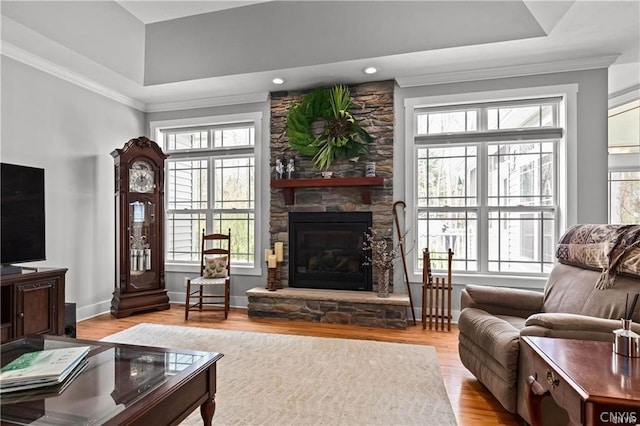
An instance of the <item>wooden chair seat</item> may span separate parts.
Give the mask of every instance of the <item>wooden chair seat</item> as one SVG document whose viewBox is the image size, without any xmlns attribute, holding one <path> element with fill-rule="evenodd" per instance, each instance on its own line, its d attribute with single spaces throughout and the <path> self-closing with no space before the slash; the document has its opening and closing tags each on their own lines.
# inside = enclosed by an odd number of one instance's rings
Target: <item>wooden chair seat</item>
<svg viewBox="0 0 640 426">
<path fill-rule="evenodd" d="M 192 285 L 211 286 L 218 286 L 225 285 L 228 279 L 229 278 L 213 278 L 197 277 L 199 278 L 191 279 L 190 281 Z"/>
</svg>

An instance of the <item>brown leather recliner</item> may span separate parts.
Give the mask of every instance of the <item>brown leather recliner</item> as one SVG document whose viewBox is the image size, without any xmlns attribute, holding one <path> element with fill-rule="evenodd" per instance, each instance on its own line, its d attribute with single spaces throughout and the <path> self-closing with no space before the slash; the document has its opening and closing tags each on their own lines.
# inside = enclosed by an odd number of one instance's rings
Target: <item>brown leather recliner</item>
<svg viewBox="0 0 640 426">
<path fill-rule="evenodd" d="M 462 291 L 459 323 L 459 354 L 463 364 L 484 384 L 508 411 L 518 414 L 529 423 L 530 419 L 526 404 L 527 378 L 530 371 L 530 360 L 520 356 L 520 335 L 528 335 L 587 340 L 613 341 L 613 330 L 621 328 L 620 318 L 624 316 L 627 294 L 632 296 L 640 292 L 640 225 L 625 226 L 603 225 L 577 225 L 568 230 L 560 241 L 557 252 L 560 262 L 553 269 L 542 292 L 519 289 L 470 285 Z M 640 306 L 632 316 L 632 330 L 640 334 Z M 595 269 L 604 262 L 604 272 Z"/>
</svg>

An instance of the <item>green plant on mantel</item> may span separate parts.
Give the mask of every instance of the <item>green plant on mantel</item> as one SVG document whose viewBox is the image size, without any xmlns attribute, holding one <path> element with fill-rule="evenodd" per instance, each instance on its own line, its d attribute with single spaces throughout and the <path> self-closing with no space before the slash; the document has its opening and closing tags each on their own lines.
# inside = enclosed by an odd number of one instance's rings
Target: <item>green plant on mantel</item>
<svg viewBox="0 0 640 426">
<path fill-rule="evenodd" d="M 348 88 L 341 85 L 336 85 L 329 89 L 321 87 L 315 89 L 306 95 L 300 103 L 292 102 L 287 116 L 286 131 L 290 145 L 304 156 L 313 157 L 313 165 L 321 170 L 328 170 L 335 159 L 351 159 L 368 152 L 372 138 L 359 124 L 351 112 L 353 105 Z M 318 136 L 313 134 L 312 126 L 319 121 L 324 121 L 324 127 Z"/>
</svg>

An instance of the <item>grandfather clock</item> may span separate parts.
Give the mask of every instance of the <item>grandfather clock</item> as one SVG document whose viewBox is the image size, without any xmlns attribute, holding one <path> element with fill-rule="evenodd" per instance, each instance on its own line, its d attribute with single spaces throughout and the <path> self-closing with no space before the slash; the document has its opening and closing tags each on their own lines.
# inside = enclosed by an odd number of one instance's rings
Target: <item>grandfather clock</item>
<svg viewBox="0 0 640 426">
<path fill-rule="evenodd" d="M 116 240 L 115 287 L 111 304 L 111 314 L 118 318 L 125 317 L 139 311 L 170 309 L 169 298 L 165 288 L 164 265 L 164 162 L 167 157 L 155 142 L 142 136 L 128 141 L 122 149 L 116 149 L 111 153 L 115 162 L 115 196 Z"/>
</svg>

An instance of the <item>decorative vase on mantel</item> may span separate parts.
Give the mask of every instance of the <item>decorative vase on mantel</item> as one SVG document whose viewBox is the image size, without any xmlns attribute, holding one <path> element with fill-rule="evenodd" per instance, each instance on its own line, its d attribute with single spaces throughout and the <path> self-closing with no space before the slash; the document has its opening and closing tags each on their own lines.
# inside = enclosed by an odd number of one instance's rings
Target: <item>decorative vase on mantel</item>
<svg viewBox="0 0 640 426">
<path fill-rule="evenodd" d="M 378 281 L 378 292 L 377 296 L 381 298 L 386 298 L 390 297 L 389 289 L 390 269 L 386 268 L 388 269 L 383 269 L 379 270 Z"/>
</svg>

